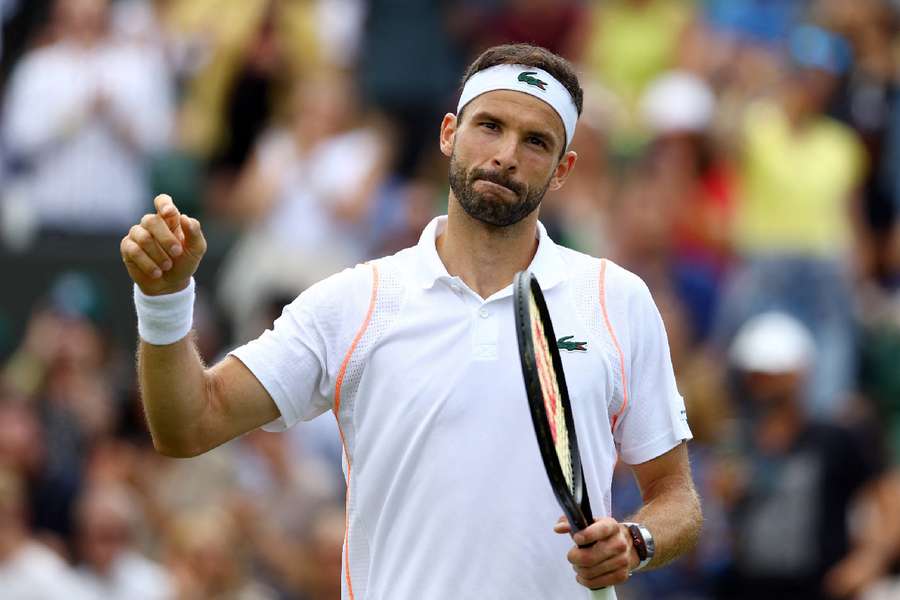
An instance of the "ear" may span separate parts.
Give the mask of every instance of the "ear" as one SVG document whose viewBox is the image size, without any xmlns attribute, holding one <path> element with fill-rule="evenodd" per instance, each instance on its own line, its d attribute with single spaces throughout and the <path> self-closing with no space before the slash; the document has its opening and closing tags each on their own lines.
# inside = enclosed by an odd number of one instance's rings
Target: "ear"
<svg viewBox="0 0 900 600">
<path fill-rule="evenodd" d="M 443 154 L 448 157 L 452 155 L 457 123 L 457 119 L 455 115 L 451 113 L 447 113 L 442 120 L 440 132 L 440 149 Z"/>
<path fill-rule="evenodd" d="M 573 151 L 567 151 L 562 158 L 556 167 L 549 184 L 549 189 L 554 191 L 560 189 L 571 172 L 577 159 L 577 154 Z"/>
</svg>

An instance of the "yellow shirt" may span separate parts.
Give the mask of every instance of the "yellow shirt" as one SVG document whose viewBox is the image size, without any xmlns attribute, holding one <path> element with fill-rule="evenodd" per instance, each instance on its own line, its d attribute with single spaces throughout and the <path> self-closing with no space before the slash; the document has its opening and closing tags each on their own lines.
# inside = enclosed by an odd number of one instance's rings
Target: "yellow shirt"
<svg viewBox="0 0 900 600">
<path fill-rule="evenodd" d="M 690 17 L 692 3 L 684 0 L 651 0 L 638 5 L 622 0 L 609 2 L 595 3 L 591 17 L 593 34 L 586 50 L 585 62 L 591 71 L 607 86 L 629 105 L 636 103 L 647 84 L 673 64 L 679 40 Z"/>
<path fill-rule="evenodd" d="M 740 184 L 735 222 L 735 240 L 738 251 L 751 254 L 779 252 L 835 257 L 848 250 L 851 240 L 849 198 L 861 181 L 866 161 L 864 149 L 856 134 L 848 127 L 823 115 L 800 129 L 793 128 L 779 106 L 770 102 L 760 102 L 748 107 L 743 128 L 744 154 L 740 168 Z"/>
</svg>

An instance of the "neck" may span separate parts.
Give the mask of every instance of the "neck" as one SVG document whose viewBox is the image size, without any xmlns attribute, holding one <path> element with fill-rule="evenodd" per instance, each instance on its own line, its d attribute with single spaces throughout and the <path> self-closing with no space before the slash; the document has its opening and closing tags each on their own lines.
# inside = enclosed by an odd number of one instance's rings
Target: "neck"
<svg viewBox="0 0 900 600">
<path fill-rule="evenodd" d="M 0 564 L 10 559 L 24 544 L 27 540 L 24 530 L 19 527 L 10 526 L 8 527 L 0 528 Z"/>
<path fill-rule="evenodd" d="M 537 249 L 537 210 L 519 222 L 507 227 L 497 227 L 485 224 L 469 216 L 461 207 L 451 191 L 448 207 L 447 227 L 436 243 L 438 254 L 450 275 L 460 277 L 467 286 L 483 298 L 487 298 L 493 294 L 511 284 L 515 273 L 528 267 Z"/>
</svg>

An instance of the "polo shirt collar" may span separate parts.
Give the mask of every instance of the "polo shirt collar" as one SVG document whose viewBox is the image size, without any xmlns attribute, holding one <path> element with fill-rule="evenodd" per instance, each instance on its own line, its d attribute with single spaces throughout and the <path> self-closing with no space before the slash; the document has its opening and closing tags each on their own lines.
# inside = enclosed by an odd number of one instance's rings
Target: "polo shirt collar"
<svg viewBox="0 0 900 600">
<path fill-rule="evenodd" d="M 418 278 L 423 288 L 429 289 L 440 280 L 449 280 L 453 278 L 447 271 L 436 249 L 436 239 L 446 229 L 447 215 L 442 215 L 434 218 L 423 230 L 416 248 L 419 258 Z M 549 236 L 543 224 L 539 220 L 537 224 L 538 234 L 538 248 L 528 269 L 537 277 L 542 289 L 550 289 L 565 279 L 567 271 L 567 265 L 561 256 L 559 247 Z"/>
</svg>

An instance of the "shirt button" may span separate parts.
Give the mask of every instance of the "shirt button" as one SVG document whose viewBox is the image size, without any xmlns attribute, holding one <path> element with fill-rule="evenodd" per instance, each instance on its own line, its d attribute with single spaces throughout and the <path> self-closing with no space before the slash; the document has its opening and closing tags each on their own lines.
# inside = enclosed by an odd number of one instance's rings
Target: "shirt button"
<svg viewBox="0 0 900 600">
<path fill-rule="evenodd" d="M 454 283 L 455 284 L 451 284 L 451 289 L 456 293 L 460 293 L 461 289 L 459 285 Z"/>
<path fill-rule="evenodd" d="M 489 316 L 489 311 L 485 308 L 481 308 L 478 313 L 481 318 L 488 318 Z"/>
</svg>

